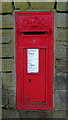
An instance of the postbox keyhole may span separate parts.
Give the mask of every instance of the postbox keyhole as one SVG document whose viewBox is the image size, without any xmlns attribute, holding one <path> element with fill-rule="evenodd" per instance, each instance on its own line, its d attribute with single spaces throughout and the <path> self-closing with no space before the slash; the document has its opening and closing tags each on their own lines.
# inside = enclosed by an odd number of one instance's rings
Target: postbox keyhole
<svg viewBox="0 0 68 120">
<path fill-rule="evenodd" d="M 29 79 L 29 83 L 30 82 L 33 80 Z"/>
</svg>

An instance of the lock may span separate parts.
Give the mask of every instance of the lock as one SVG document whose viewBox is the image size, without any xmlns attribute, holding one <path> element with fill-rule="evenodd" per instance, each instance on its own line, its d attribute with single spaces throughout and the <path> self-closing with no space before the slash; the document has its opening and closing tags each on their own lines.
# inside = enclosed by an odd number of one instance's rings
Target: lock
<svg viewBox="0 0 68 120">
<path fill-rule="evenodd" d="M 29 83 L 30 82 L 33 80 L 29 79 Z"/>
<path fill-rule="evenodd" d="M 32 12 L 17 12 L 19 11 L 15 12 L 15 18 L 16 42 L 16 103 L 17 109 L 52 109 L 53 107 L 53 67 L 54 49 L 54 13 L 52 12 L 46 11 L 48 12 L 40 12 L 36 11 Z"/>
</svg>

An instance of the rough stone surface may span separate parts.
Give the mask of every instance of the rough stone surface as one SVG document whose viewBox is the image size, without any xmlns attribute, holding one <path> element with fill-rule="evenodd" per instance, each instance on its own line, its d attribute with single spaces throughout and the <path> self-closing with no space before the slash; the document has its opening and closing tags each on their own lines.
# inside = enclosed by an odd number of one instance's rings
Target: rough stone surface
<svg viewBox="0 0 68 120">
<path fill-rule="evenodd" d="M 39 110 L 31 111 L 32 110 L 28 111 L 24 111 L 22 110 L 17 112 L 19 112 L 20 119 L 21 118 L 52 118 L 52 111 Z"/>
<path fill-rule="evenodd" d="M 17 0 L 14 0 L 15 8 L 19 10 L 24 10 L 28 8 L 28 3 L 27 3 L 27 0 L 25 0 L 26 1 L 22 0 L 22 2 L 17 2 Z M 24 2 L 23 1 L 24 1 Z"/>
<path fill-rule="evenodd" d="M 61 73 L 59 72 L 64 73 L 68 72 L 67 68 L 66 70 L 66 65 L 60 64 L 62 65 L 55 65 L 55 72 L 58 73 L 58 72 Z"/>
<path fill-rule="evenodd" d="M 56 90 L 54 94 L 54 108 L 60 110 L 66 110 L 66 90 Z"/>
<path fill-rule="evenodd" d="M 0 102 L 0 107 L 2 104 L 2 89 L 0 87 L 0 99 L 1 97 Z"/>
<path fill-rule="evenodd" d="M 9 29 L 11 30 L 0 30 L 0 43 L 8 44 L 9 43 L 10 44 L 12 42 L 13 38 L 13 30 Z M 1 35 L 2 33 L 2 37 Z"/>
<path fill-rule="evenodd" d="M 57 29 L 57 40 L 59 40 L 66 41 L 68 37 L 68 33 L 67 35 L 68 31 L 68 29 Z"/>
<path fill-rule="evenodd" d="M 12 118 L 19 118 L 19 115 L 17 110 L 4 110 L 3 108 L 2 114 L 2 118 L 6 118 L 4 119 L 9 118 L 9 119 Z"/>
<path fill-rule="evenodd" d="M 12 11 L 12 0 L 9 0 L 9 2 L 4 2 L 3 0 L 2 5 L 2 13 L 11 13 Z"/>
<path fill-rule="evenodd" d="M 38 111 L 40 110 L 36 111 L 32 111 L 30 112 L 29 110 L 29 112 L 21 110 L 4 110 L 3 108 L 3 118 L 62 118 L 66 118 L 66 112 L 64 111 Z M 40 117 L 40 116 L 41 116 L 42 117 Z"/>
<path fill-rule="evenodd" d="M 8 107 L 8 93 L 7 89 L 3 87 L 2 92 L 2 107 Z"/>
<path fill-rule="evenodd" d="M 63 42 L 55 42 L 55 58 L 56 60 L 61 59 L 66 59 L 66 43 L 65 42 L 61 43 Z"/>
<path fill-rule="evenodd" d="M 0 71 L 2 71 L 2 59 L 0 59 Z"/>
<path fill-rule="evenodd" d="M 2 58 L 2 45 L 0 45 L 0 55 Z"/>
<path fill-rule="evenodd" d="M 13 17 L 11 14 L 6 14 L 8 15 L 2 15 L 2 28 L 13 28 L 13 22 L 14 24 Z"/>
<path fill-rule="evenodd" d="M 63 28 L 68 27 L 68 21 L 67 23 L 68 14 L 64 13 L 57 13 L 56 19 L 57 27 L 65 27 Z"/>
<path fill-rule="evenodd" d="M 0 15 L 0 28 L 2 28 L 2 15 Z"/>
<path fill-rule="evenodd" d="M 30 1 L 32 9 L 49 9 L 50 10 L 54 8 L 54 4 L 54 0 L 53 1 L 53 2 L 47 2 L 49 1 L 45 2 L 40 2 L 40 0 L 37 1 L 39 2 L 31 2 L 31 0 Z"/>
<path fill-rule="evenodd" d="M 0 14 L 2 11 L 2 2 L 0 0 Z"/>
<path fill-rule="evenodd" d="M 12 59 L 5 59 L 1 60 L 0 58 L 0 67 L 2 64 L 2 69 L 0 69 L 0 72 L 5 72 L 12 71 L 12 65 L 13 67 Z M 2 63 L 1 64 L 1 62 L 2 62 Z"/>
<path fill-rule="evenodd" d="M 5 44 L 7 45 L 4 44 L 2 45 L 0 45 L 0 50 L 2 47 L 2 54 L 0 51 L 0 58 L 3 57 L 7 57 L 5 58 L 9 57 L 13 57 L 14 53 L 13 55 L 14 51 L 12 51 L 15 50 L 11 48 L 13 48 L 13 45 L 11 45 Z M 11 50 L 11 49 L 12 49 L 12 50 Z"/>
<path fill-rule="evenodd" d="M 8 87 L 8 100 L 9 102 L 8 107 L 10 108 L 14 108 L 15 110 L 16 106 L 16 91 L 15 87 Z"/>
<path fill-rule="evenodd" d="M 68 11 L 68 2 L 57 2 L 57 11 Z"/>
<path fill-rule="evenodd" d="M 0 119 L 2 119 L 2 108 L 0 106 Z"/>
<path fill-rule="evenodd" d="M 7 87 L 15 86 L 15 78 L 12 73 L 4 73 L 0 74 L 0 80 L 2 80 L 3 87 L 4 85 L 7 89 Z"/>
<path fill-rule="evenodd" d="M 56 73 L 55 76 L 55 80 L 54 89 L 59 90 L 65 90 L 66 89 L 66 85 L 68 82 L 68 76 L 67 78 L 65 73 Z"/>
<path fill-rule="evenodd" d="M 0 73 L 0 87 L 2 90 L 2 73 Z"/>
<path fill-rule="evenodd" d="M 59 111 L 55 110 L 57 111 L 53 112 L 53 118 L 58 118 L 62 119 L 65 118 L 66 120 L 66 111 Z"/>
</svg>

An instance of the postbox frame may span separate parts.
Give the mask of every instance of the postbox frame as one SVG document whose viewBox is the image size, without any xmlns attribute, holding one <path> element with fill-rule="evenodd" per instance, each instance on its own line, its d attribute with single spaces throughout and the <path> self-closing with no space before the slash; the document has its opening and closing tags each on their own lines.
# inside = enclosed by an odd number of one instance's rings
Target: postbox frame
<svg viewBox="0 0 68 120">
<path fill-rule="evenodd" d="M 15 23 L 16 39 L 16 105 L 17 109 L 45 109 L 49 110 L 47 109 L 52 109 L 53 107 L 53 63 L 54 59 L 53 61 L 54 57 L 54 13 L 52 12 L 46 11 L 48 12 L 40 12 L 34 11 L 36 12 L 15 12 Z M 44 105 L 40 104 L 34 104 L 30 103 L 26 104 L 22 102 L 22 97 L 23 91 L 22 93 L 23 85 L 22 87 L 23 82 L 22 77 L 20 77 L 24 75 L 22 73 L 21 75 L 22 69 L 23 66 L 21 66 L 22 62 L 21 60 L 23 56 L 22 55 L 22 50 L 25 49 L 32 49 L 30 48 L 34 49 L 38 49 L 42 48 L 46 49 L 46 54 L 50 53 L 49 54 L 51 55 L 47 55 L 51 60 L 49 61 L 47 56 L 46 58 L 46 63 L 48 60 L 49 64 L 48 66 L 48 62 L 46 67 L 47 71 L 49 69 L 47 69 L 50 64 L 51 66 L 49 67 L 50 71 L 50 76 L 49 80 L 47 80 L 48 78 L 46 78 L 46 84 L 47 82 L 46 87 L 47 87 L 46 90 L 47 90 L 46 93 L 46 103 Z M 52 45 L 46 46 L 45 45 L 43 46 L 40 45 L 36 46 L 21 46 L 20 48 L 21 43 L 20 45 L 18 39 L 19 39 L 19 35 L 17 34 L 18 32 L 17 23 L 18 23 L 17 19 L 18 21 L 18 17 L 23 15 L 23 13 L 26 14 L 28 13 L 29 14 L 31 13 L 35 15 L 35 13 L 37 14 L 41 14 L 50 15 L 53 22 L 52 23 L 53 26 L 51 26 L 52 30 L 52 40 L 51 38 Z M 47 72 L 46 75 L 48 77 Z M 30 30 L 29 30 L 30 32 L 32 31 Z M 50 51 L 51 49 L 51 53 Z"/>
</svg>

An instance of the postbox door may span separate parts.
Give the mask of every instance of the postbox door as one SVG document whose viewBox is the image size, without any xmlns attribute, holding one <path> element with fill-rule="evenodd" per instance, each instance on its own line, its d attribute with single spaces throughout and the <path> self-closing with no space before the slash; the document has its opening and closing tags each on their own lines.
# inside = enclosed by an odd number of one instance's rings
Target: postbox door
<svg viewBox="0 0 68 120">
<path fill-rule="evenodd" d="M 23 95 L 24 99 L 23 98 L 24 102 L 45 102 L 46 100 L 46 96 L 45 98 L 46 94 L 46 81 L 45 83 L 46 79 L 45 81 L 46 77 L 46 69 L 45 71 L 46 65 L 46 49 L 44 48 L 34 48 L 36 49 L 30 48 L 25 49 L 27 48 L 23 49 L 24 53 L 23 56 L 24 54 L 24 76 L 23 80 L 24 80 L 23 86 L 24 90 L 23 89 L 24 97 Z"/>
</svg>

